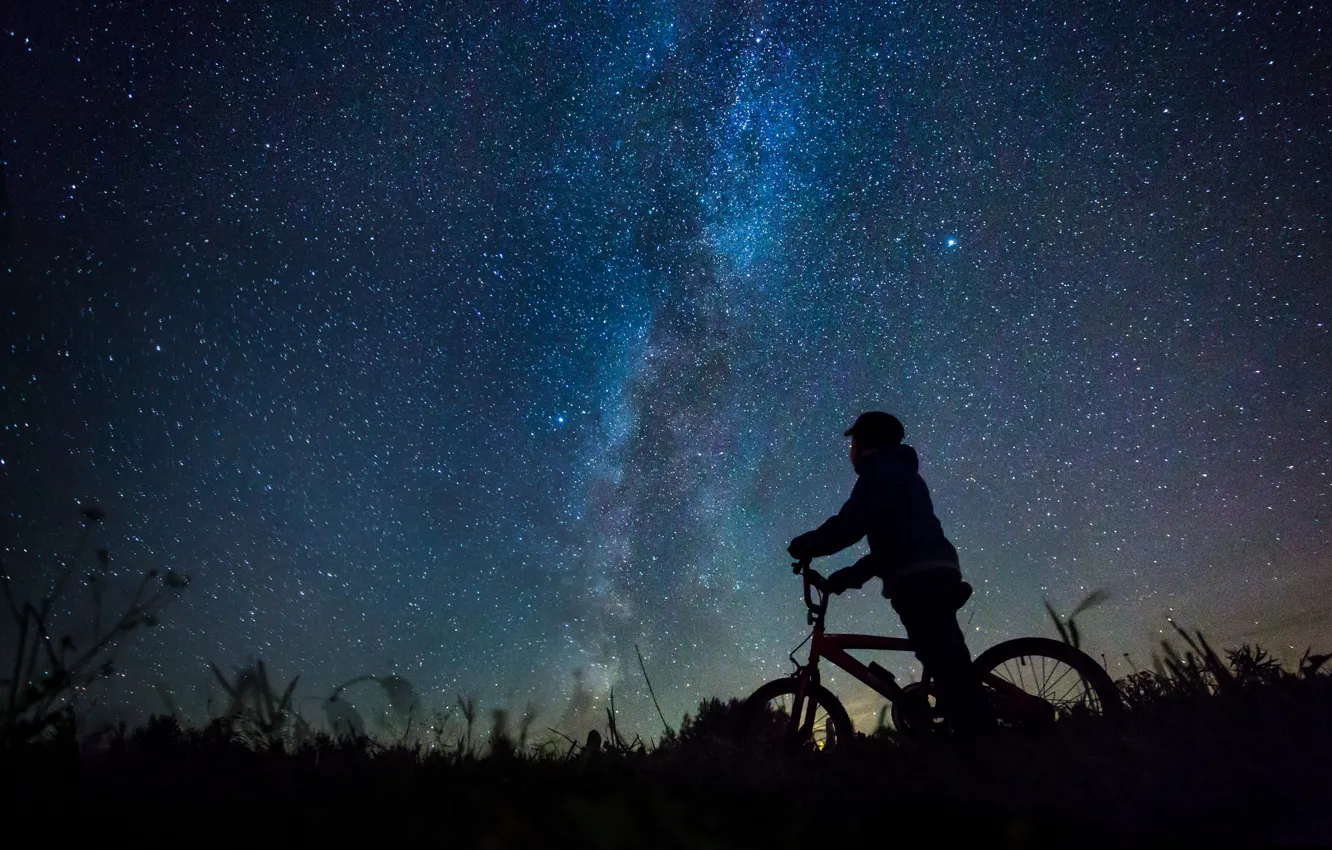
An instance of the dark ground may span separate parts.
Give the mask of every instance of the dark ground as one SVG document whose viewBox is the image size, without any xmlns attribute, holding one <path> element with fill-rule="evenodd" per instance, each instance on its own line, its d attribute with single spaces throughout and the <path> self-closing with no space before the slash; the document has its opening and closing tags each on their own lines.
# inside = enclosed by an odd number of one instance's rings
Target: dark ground
<svg viewBox="0 0 1332 850">
<path fill-rule="evenodd" d="M 610 847 L 850 846 L 893 841 L 984 842 L 989 846 L 1143 842 L 1332 843 L 1332 677 L 1321 675 L 1220 694 L 1164 699 L 1115 721 L 1070 722 L 1040 736 L 1009 732 L 965 751 L 948 742 L 904 745 L 887 738 L 866 738 L 835 754 L 790 755 L 742 751 L 719 736 L 686 733 L 647 752 L 538 757 L 418 757 L 413 751 L 350 743 L 261 752 L 225 739 L 160 723 L 83 751 L 53 745 L 9 751 L 4 757 L 14 811 L 47 825 L 48 835 L 156 843 L 246 841 L 321 844 L 361 841 L 493 847 L 565 846 Z"/>
</svg>

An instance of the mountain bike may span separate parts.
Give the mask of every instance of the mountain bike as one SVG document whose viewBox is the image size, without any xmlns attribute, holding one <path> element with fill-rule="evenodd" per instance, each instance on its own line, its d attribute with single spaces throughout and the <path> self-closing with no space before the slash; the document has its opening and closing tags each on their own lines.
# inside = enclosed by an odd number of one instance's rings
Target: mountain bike
<svg viewBox="0 0 1332 850">
<path fill-rule="evenodd" d="M 746 700 L 741 717 L 741 733 L 750 740 L 769 737 L 824 750 L 854 738 L 854 726 L 844 706 L 820 681 L 819 663 L 825 659 L 861 681 L 890 701 L 894 729 L 909 736 L 920 737 L 938 731 L 943 721 L 934 704 L 929 669 L 923 670 L 921 681 L 900 686 L 894 674 L 872 660 L 866 665 L 849 654 L 849 650 L 915 652 L 915 647 L 907 638 L 827 632 L 824 628 L 829 599 L 822 576 L 803 561 L 793 564 L 794 571 L 802 576 L 808 623 L 811 627 L 809 660 L 801 665 L 793 650 L 789 656 L 796 669 L 791 675 L 764 684 Z M 1093 659 L 1070 644 L 1042 637 L 1025 637 L 1005 641 L 981 653 L 973 662 L 987 708 L 1001 727 L 1041 728 L 1075 715 L 1116 715 L 1122 710 L 1118 690 L 1110 675 Z M 960 609 L 972 593 L 971 585 L 963 584 L 964 593 L 955 605 Z"/>
</svg>

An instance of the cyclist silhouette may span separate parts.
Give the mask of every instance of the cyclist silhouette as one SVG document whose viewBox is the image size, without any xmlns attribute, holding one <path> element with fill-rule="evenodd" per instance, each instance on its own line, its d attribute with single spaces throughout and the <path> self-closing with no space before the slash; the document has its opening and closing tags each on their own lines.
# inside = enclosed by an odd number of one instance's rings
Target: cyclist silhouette
<svg viewBox="0 0 1332 850">
<path fill-rule="evenodd" d="M 831 555 L 867 537 L 871 554 L 827 577 L 824 590 L 834 594 L 862 586 L 873 576 L 883 580 L 883 595 L 891 601 L 916 649 L 917 657 L 933 676 L 938 709 L 955 731 L 970 732 L 980 725 L 981 699 L 968 648 L 955 614 L 972 589 L 963 582 L 956 550 L 944 535 L 925 484 L 918 471 L 919 459 L 913 447 L 903 444 L 904 428 L 895 416 L 878 410 L 861 414 L 844 434 L 850 437 L 850 460 L 859 478 L 843 508 L 816 529 L 792 539 L 787 551 L 798 560 Z"/>
</svg>

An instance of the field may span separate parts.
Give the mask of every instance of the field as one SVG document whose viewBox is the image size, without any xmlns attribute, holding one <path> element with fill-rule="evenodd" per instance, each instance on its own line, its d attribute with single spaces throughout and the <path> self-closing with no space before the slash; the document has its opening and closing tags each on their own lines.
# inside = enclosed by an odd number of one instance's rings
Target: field
<svg viewBox="0 0 1332 850">
<path fill-rule="evenodd" d="M 103 615 L 104 549 L 84 581 L 96 603 L 90 640 L 56 639 L 47 623 L 73 570 L 71 558 L 41 602 L 20 604 L 7 579 L 0 581 L 18 638 L 0 690 L 0 745 L 11 825 L 51 839 L 272 843 L 425 842 L 482 847 L 603 847 L 862 846 L 892 841 L 977 842 L 1006 847 L 1137 842 L 1332 843 L 1332 666 L 1330 656 L 1307 653 L 1295 668 L 1284 666 L 1257 645 L 1216 652 L 1201 633 L 1176 627 L 1176 643 L 1164 640 L 1151 668 L 1116 682 L 1125 709 L 1118 717 L 1076 716 L 1039 731 L 1006 728 L 966 745 L 938 733 L 916 740 L 885 725 L 823 752 L 762 745 L 736 734 L 740 701 L 711 699 L 653 745 L 622 737 L 612 701 L 603 727 L 576 741 L 557 732 L 539 738 L 529 711 L 514 726 L 502 711 L 484 717 L 472 699 L 426 718 L 410 684 L 396 676 L 356 676 L 321 700 L 324 722 L 304 717 L 293 698 L 297 681 L 275 686 L 260 660 L 230 676 L 212 668 L 230 703 L 200 729 L 183 726 L 173 706 L 140 728 L 88 728 L 84 695 L 114 669 L 118 636 L 157 625 L 163 608 L 190 583 L 183 575 L 146 573 L 119 616 Z M 353 686 L 379 693 L 387 709 L 369 725 L 346 697 Z M 1050 613 L 1062 640 L 1078 645 L 1076 622 Z"/>
<path fill-rule="evenodd" d="M 164 716 L 135 731 L 118 730 L 91 746 L 56 739 L 10 748 L 5 755 L 14 811 L 48 824 L 52 835 L 149 840 L 332 841 L 438 841 L 458 846 L 719 847 L 755 844 L 793 848 L 815 842 L 979 839 L 1002 846 L 1154 840 L 1272 843 L 1332 842 L 1332 675 L 1282 673 L 1197 693 L 1153 672 L 1120 684 L 1137 701 L 1120 721 L 1073 720 L 1041 735 L 1011 731 L 965 749 L 945 740 L 912 744 L 883 729 L 835 753 L 758 752 L 735 743 L 725 729 L 737 703 L 706 702 L 680 731 L 654 748 L 616 744 L 609 728 L 600 747 L 522 748 L 502 730 L 440 748 L 379 745 L 366 737 L 314 737 L 295 747 L 277 739 L 262 742 L 243 717 L 188 731 Z"/>
</svg>

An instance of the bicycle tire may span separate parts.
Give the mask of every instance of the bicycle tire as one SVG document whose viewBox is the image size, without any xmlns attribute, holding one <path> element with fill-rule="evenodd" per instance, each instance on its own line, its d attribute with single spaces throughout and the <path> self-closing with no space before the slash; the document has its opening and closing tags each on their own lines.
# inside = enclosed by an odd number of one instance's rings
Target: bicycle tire
<svg viewBox="0 0 1332 850">
<path fill-rule="evenodd" d="M 821 685 L 814 685 L 809 695 L 816 705 L 815 746 L 819 749 L 830 749 L 845 745 L 855 737 L 854 726 L 845 708 L 833 694 Z M 740 738 L 745 742 L 758 743 L 765 734 L 763 727 L 765 711 L 773 702 L 789 696 L 793 704 L 798 681 L 793 677 L 785 678 L 771 681 L 760 687 L 745 701 L 738 730 Z M 817 713 L 821 708 L 825 716 L 821 724 Z M 798 746 L 806 742 L 790 741 L 785 744 Z M 823 738 L 819 738 L 819 729 L 825 734 Z"/>
<path fill-rule="evenodd" d="M 1122 705 L 1117 687 L 1108 673 L 1090 656 L 1069 644 L 1042 637 L 1027 637 L 1006 641 L 984 651 L 974 662 L 974 668 L 983 681 L 988 674 L 992 674 L 1043 700 L 1055 710 L 1054 720 L 1077 714 L 1090 714 L 1111 717 L 1121 714 Z M 1076 673 L 1080 682 L 1066 683 L 1067 672 L 1059 673 L 1057 681 L 1050 660 L 1067 667 Z M 1043 659 L 1039 674 L 1032 659 Z M 1024 674 L 1023 669 L 1030 669 L 1031 675 Z"/>
</svg>

